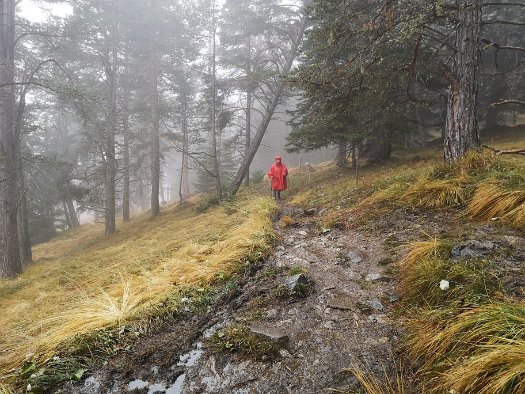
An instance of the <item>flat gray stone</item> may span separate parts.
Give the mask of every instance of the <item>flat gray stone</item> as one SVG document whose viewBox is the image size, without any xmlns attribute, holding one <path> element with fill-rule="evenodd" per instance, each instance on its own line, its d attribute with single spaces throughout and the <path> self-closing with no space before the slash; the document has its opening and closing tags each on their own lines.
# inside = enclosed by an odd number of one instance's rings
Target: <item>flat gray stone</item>
<svg viewBox="0 0 525 394">
<path fill-rule="evenodd" d="M 287 342 L 289 338 L 289 334 L 284 330 L 273 325 L 261 323 L 255 323 L 249 326 L 250 330 L 254 333 L 261 336 L 273 341 L 282 342 Z"/>
<path fill-rule="evenodd" d="M 362 262 L 363 262 L 363 258 L 360 255 L 353 251 L 349 251 L 347 254 L 348 261 L 349 261 L 353 264 L 358 264 Z"/>
</svg>

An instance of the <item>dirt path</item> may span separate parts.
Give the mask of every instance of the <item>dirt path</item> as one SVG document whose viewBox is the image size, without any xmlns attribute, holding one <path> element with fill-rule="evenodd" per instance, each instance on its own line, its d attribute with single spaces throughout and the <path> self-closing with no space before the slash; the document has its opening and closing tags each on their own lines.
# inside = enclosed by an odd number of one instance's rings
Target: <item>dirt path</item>
<svg viewBox="0 0 525 394">
<path fill-rule="evenodd" d="M 380 370 L 392 363 L 393 347 L 400 335 L 388 315 L 396 298 L 391 280 L 385 273 L 385 267 L 379 263 L 386 261 L 382 245 L 372 236 L 349 230 L 342 231 L 336 230 L 321 234 L 312 221 L 305 218 L 302 212 L 285 206 L 281 213 L 294 217 L 297 221 L 296 225 L 277 229 L 282 241 L 274 254 L 266 263 L 266 267 L 296 271 L 299 266 L 313 282 L 314 292 L 305 299 L 279 305 L 270 305 L 264 310 L 266 318 L 251 324 L 259 332 L 267 332 L 268 336 L 285 336 L 289 339 L 286 350 L 281 351 L 281 358 L 273 363 L 264 363 L 238 359 L 234 356 L 225 359 L 223 355 L 206 353 L 199 362 L 188 370 L 183 393 L 314 393 L 343 392 L 356 388 L 356 382 L 352 374 L 344 371 L 357 362 L 365 365 L 372 370 Z M 244 311 L 242 307 L 235 315 L 242 316 Z"/>
<path fill-rule="evenodd" d="M 171 334 L 173 355 L 161 361 L 153 356 L 143 357 L 135 372 L 123 374 L 100 373 L 88 379 L 82 387 L 71 388 L 65 392 L 87 393 L 118 392 L 185 394 L 207 393 L 224 394 L 259 393 L 263 394 L 348 392 L 358 387 L 355 377 L 346 370 L 356 363 L 375 371 L 382 371 L 384 367 L 391 368 L 394 348 L 400 334 L 397 325 L 388 318 L 396 299 L 392 280 L 386 273 L 388 267 L 383 264 L 389 260 L 385 253 L 382 242 L 372 235 L 352 230 L 319 231 L 312 217 L 300 210 L 283 205 L 276 220 L 276 230 L 281 238 L 274 253 L 255 277 L 244 285 L 237 297 L 198 329 L 201 334 L 189 333 L 179 340 Z M 285 344 L 274 361 L 262 362 L 224 352 L 216 353 L 202 347 L 202 342 L 212 333 L 233 322 L 240 322 L 249 326 L 254 332 L 280 341 Z M 311 282 L 307 297 L 284 297 L 275 295 L 300 271 L 304 272 Z M 292 218 L 294 223 L 284 229 L 279 226 L 279 217 L 284 215 Z M 196 338 L 187 350 L 187 354 L 181 355 L 180 343 L 188 341 L 188 337 Z M 165 342 L 160 353 L 169 352 L 170 344 Z M 154 364 L 148 358 L 157 360 Z"/>
</svg>

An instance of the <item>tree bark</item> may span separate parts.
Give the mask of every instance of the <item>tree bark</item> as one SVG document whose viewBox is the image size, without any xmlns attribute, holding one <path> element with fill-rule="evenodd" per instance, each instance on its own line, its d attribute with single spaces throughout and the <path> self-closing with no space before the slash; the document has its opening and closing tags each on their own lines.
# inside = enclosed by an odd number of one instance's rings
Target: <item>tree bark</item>
<svg viewBox="0 0 525 394">
<path fill-rule="evenodd" d="M 151 215 L 154 216 L 160 213 L 159 192 L 160 194 L 160 110 L 157 73 L 155 73 L 152 83 L 151 123 L 151 208 Z"/>
<path fill-rule="evenodd" d="M 218 154 L 216 122 L 217 99 L 216 62 L 216 36 L 217 32 L 216 19 L 215 0 L 213 0 L 212 43 L 212 68 L 211 72 L 212 82 L 211 91 L 212 99 L 211 116 L 210 155 L 212 158 L 213 170 L 213 174 L 215 181 L 216 196 L 222 199 L 222 189 L 220 175 L 220 170 Z"/>
<path fill-rule="evenodd" d="M 182 128 L 183 140 L 182 151 L 181 170 L 179 188 L 179 193 L 180 203 L 181 203 L 188 198 L 190 193 L 189 182 L 189 161 L 188 159 L 189 143 L 187 111 L 187 105 L 188 104 L 184 103 L 182 118 Z"/>
<path fill-rule="evenodd" d="M 16 142 L 16 104 L 14 82 L 15 29 L 15 0 L 0 0 L 0 86 L 0 134 L 0 278 L 12 278 L 22 272 L 22 263 L 20 259 L 17 212 L 18 208 L 17 161 Z"/>
<path fill-rule="evenodd" d="M 108 55 L 105 66 L 105 70 L 107 93 L 108 113 L 106 123 L 107 128 L 105 160 L 105 195 L 105 235 L 110 237 L 116 230 L 116 176 L 117 168 L 116 164 L 115 137 L 117 125 L 117 108 L 118 58 L 119 32 L 118 20 L 119 10 L 119 0 L 114 0 L 114 10 L 109 42 Z"/>
<path fill-rule="evenodd" d="M 459 20 L 455 36 L 455 55 L 452 70 L 443 65 L 444 73 L 450 85 L 445 133 L 444 152 L 445 160 L 449 163 L 455 162 L 470 150 L 481 148 L 478 127 L 478 103 L 479 67 L 481 48 L 481 12 L 482 4 L 481 0 L 473 0 L 468 2 L 464 0 L 458 3 L 457 19 Z"/>
<path fill-rule="evenodd" d="M 62 207 L 64 214 L 65 221 L 68 228 L 68 229 L 72 229 L 73 228 L 73 224 L 71 218 L 69 214 L 68 206 L 67 205 L 65 197 L 62 201 Z"/>
<path fill-rule="evenodd" d="M 80 227 L 80 222 L 75 208 L 74 205 L 73 199 L 71 197 L 67 197 L 65 200 L 67 207 L 68 212 L 72 228 L 76 228 Z"/>
<path fill-rule="evenodd" d="M 245 146 L 245 156 L 249 154 L 249 151 L 251 143 L 251 116 L 252 94 L 251 71 L 251 37 L 252 36 L 248 35 L 247 40 L 247 54 L 246 71 L 245 69 L 246 77 L 246 85 L 247 83 L 246 92 L 246 123 L 245 127 L 246 131 Z M 245 186 L 249 187 L 250 183 L 250 168 L 248 167 L 245 177 Z"/>
<path fill-rule="evenodd" d="M 285 85 L 285 79 L 289 74 L 298 51 L 306 26 L 306 20 L 303 19 L 294 40 L 289 54 L 281 74 L 281 81 L 279 81 L 272 98 L 254 137 L 254 139 L 249 150 L 245 156 L 241 165 L 234 177 L 230 190 L 230 195 L 235 195 L 238 191 L 247 172 L 257 152 L 275 111 L 280 101 Z"/>
<path fill-rule="evenodd" d="M 347 168 L 348 163 L 347 158 L 347 142 L 345 141 L 340 141 L 338 144 L 338 148 L 337 152 L 336 163 L 339 168 Z"/>
<path fill-rule="evenodd" d="M 129 113 L 126 100 L 129 95 L 128 93 L 124 99 L 123 114 L 123 157 L 123 167 L 123 196 L 122 194 L 123 202 L 123 222 L 126 223 L 130 221 L 130 150 L 129 143 L 130 145 L 129 136 Z"/>
</svg>

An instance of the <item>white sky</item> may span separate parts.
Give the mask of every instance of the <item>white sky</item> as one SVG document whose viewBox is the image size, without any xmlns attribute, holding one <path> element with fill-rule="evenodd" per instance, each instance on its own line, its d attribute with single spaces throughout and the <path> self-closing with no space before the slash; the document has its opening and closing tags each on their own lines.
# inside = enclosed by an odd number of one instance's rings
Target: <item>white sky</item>
<svg viewBox="0 0 525 394">
<path fill-rule="evenodd" d="M 65 3 L 48 4 L 44 5 L 42 4 L 38 4 L 32 0 L 24 0 L 19 4 L 18 9 L 20 15 L 28 19 L 32 22 L 45 22 L 49 16 L 53 16 L 64 17 L 71 14 L 72 10 L 71 6 Z"/>
</svg>

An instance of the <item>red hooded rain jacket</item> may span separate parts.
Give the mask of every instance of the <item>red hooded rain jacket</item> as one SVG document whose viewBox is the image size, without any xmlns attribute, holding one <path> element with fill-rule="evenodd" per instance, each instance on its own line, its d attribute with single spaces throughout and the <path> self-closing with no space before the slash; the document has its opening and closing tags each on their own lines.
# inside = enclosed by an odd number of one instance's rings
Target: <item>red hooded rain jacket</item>
<svg viewBox="0 0 525 394">
<path fill-rule="evenodd" d="M 278 190 L 282 191 L 287 189 L 287 180 L 286 178 L 288 174 L 288 170 L 286 166 L 282 162 L 275 162 L 271 167 L 268 174 L 272 181 L 272 190 Z M 277 156 L 276 159 L 281 159 L 281 157 Z"/>
</svg>

